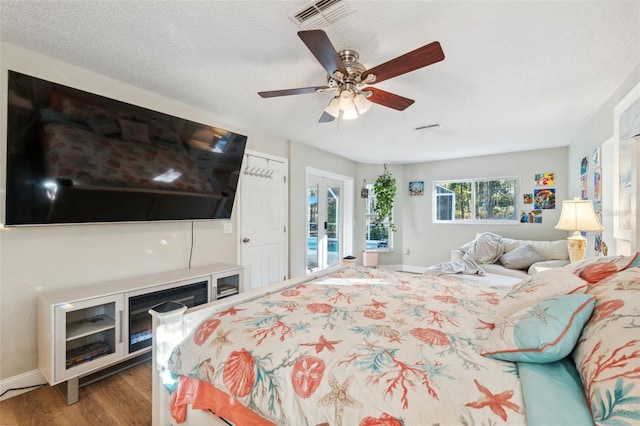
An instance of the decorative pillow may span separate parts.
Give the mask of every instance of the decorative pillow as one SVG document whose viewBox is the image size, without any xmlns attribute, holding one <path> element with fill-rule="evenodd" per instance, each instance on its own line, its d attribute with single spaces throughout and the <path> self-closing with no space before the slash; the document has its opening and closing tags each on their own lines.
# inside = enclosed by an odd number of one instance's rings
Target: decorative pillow
<svg viewBox="0 0 640 426">
<path fill-rule="evenodd" d="M 603 263 L 610 263 L 616 267 L 617 271 L 620 271 L 625 269 L 634 263 L 638 258 L 640 253 L 635 253 L 634 255 L 628 256 L 607 256 L 587 258 L 587 259 L 569 264 L 565 268 L 569 269 L 573 273 L 578 276 L 582 273 L 584 269 L 590 266 Z"/>
<path fill-rule="evenodd" d="M 573 274 L 568 270 L 564 268 L 554 268 L 543 271 L 524 279 L 517 284 L 507 293 L 503 297 L 498 307 L 496 318 L 496 323 L 506 319 L 514 313 L 524 308 L 529 307 L 537 303 L 553 297 L 567 294 L 582 293 L 586 292 L 586 282 Z"/>
<path fill-rule="evenodd" d="M 121 133 L 121 139 L 127 141 L 133 141 L 145 143 L 150 143 L 148 129 L 148 125 L 144 123 L 140 123 L 119 118 L 118 121 L 120 125 Z"/>
<path fill-rule="evenodd" d="M 120 133 L 120 128 L 118 124 L 113 119 L 109 118 L 105 118 L 103 119 L 91 119 L 87 121 L 87 122 L 95 134 L 102 136 Z"/>
<path fill-rule="evenodd" d="M 595 302 L 595 296 L 584 294 L 572 294 L 552 298 L 518 311 L 496 325 L 483 345 L 484 349 L 482 355 L 506 361 L 544 363 L 558 361 L 565 357 L 572 351 L 584 325 L 588 320 L 593 310 Z"/>
<path fill-rule="evenodd" d="M 586 291 L 589 293 L 599 293 L 599 289 L 614 290 L 640 290 L 640 267 L 630 267 L 626 269 L 610 276 L 598 282 L 596 286 L 593 286 Z M 636 297 L 640 298 L 640 292 Z"/>
<path fill-rule="evenodd" d="M 524 245 L 505 253 L 499 258 L 500 263 L 508 269 L 527 269 L 534 263 L 543 261 L 546 259 L 538 253 L 531 245 Z"/>
<path fill-rule="evenodd" d="M 601 293 L 597 296 L 596 305 L 592 316 L 585 326 L 572 355 L 582 380 L 586 398 L 596 424 L 640 424 L 640 339 L 638 314 L 640 310 L 640 290 L 612 290 Z"/>
</svg>

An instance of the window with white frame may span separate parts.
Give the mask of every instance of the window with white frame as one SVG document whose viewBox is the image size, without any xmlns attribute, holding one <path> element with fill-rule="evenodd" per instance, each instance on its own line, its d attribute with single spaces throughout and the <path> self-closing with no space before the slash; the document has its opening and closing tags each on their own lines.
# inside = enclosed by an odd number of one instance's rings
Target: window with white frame
<svg viewBox="0 0 640 426">
<path fill-rule="evenodd" d="M 366 228 L 365 233 L 365 249 L 368 251 L 391 251 L 393 247 L 393 232 L 390 228 L 390 224 L 388 218 L 381 222 L 378 221 L 378 217 L 374 210 L 376 199 L 374 189 L 374 182 L 367 182 L 366 187 L 368 191 L 368 195 L 366 201 L 365 216 L 366 214 L 365 223 Z"/>
<path fill-rule="evenodd" d="M 434 206 L 434 222 L 441 223 L 501 223 L 518 222 L 518 207 L 519 177 L 499 177 L 497 178 L 488 178 L 442 181 L 436 181 L 433 186 Z"/>
</svg>

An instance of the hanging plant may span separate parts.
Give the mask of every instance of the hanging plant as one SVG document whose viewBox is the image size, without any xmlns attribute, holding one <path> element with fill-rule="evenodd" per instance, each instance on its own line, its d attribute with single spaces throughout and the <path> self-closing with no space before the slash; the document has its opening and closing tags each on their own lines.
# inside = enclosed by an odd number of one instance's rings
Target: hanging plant
<svg viewBox="0 0 640 426">
<path fill-rule="evenodd" d="M 388 218 L 390 228 L 394 233 L 397 229 L 393 223 L 393 204 L 396 191 L 396 180 L 387 169 L 386 163 L 384 166 L 384 173 L 377 178 L 374 184 L 374 191 L 376 199 L 374 209 L 374 211 L 377 215 L 378 222 L 382 222 Z"/>
</svg>

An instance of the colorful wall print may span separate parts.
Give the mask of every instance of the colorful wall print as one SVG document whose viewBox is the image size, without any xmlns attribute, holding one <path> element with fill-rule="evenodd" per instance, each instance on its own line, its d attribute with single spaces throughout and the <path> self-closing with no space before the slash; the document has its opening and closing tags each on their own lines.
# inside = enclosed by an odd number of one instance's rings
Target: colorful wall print
<svg viewBox="0 0 640 426">
<path fill-rule="evenodd" d="M 422 181 L 413 181 L 409 182 L 409 195 L 412 196 L 423 196 L 424 194 L 424 182 Z"/>
<path fill-rule="evenodd" d="M 585 173 L 580 176 L 581 197 L 581 199 L 585 200 L 588 199 L 588 189 L 587 174 Z"/>
<path fill-rule="evenodd" d="M 545 189 L 534 189 L 534 209 L 555 209 L 556 199 L 555 188 L 549 188 Z"/>
<path fill-rule="evenodd" d="M 530 210 L 532 211 L 524 212 L 526 211 L 521 211 L 520 219 L 520 223 L 538 223 L 536 224 L 542 223 L 542 210 Z"/>
<path fill-rule="evenodd" d="M 581 163 L 580 174 L 583 175 L 587 173 L 588 167 L 588 159 L 589 158 L 585 157 L 581 160 Z"/>
<path fill-rule="evenodd" d="M 555 186 L 554 173 L 544 173 L 542 174 L 535 174 L 535 186 Z"/>
<path fill-rule="evenodd" d="M 592 164 L 594 168 L 600 167 L 600 148 L 598 147 L 593 151 L 592 160 Z"/>
<path fill-rule="evenodd" d="M 599 168 L 596 170 L 594 170 L 594 200 L 600 200 L 601 198 L 601 173 Z"/>
<path fill-rule="evenodd" d="M 525 193 L 524 195 L 523 193 L 523 203 L 526 204 L 532 204 L 533 202 L 533 194 L 529 193 Z"/>
</svg>

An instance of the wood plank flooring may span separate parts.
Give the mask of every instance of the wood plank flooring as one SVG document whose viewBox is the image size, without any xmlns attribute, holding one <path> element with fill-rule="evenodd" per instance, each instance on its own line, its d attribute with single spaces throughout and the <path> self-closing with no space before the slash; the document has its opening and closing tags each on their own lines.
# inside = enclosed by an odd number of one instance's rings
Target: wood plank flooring
<svg viewBox="0 0 640 426">
<path fill-rule="evenodd" d="M 147 361 L 123 372 L 80 388 L 78 403 L 68 406 L 56 388 L 45 386 L 0 402 L 0 425 L 27 425 L 78 426 L 127 425 L 146 426 L 151 425 L 152 411 L 152 394 L 151 361 Z"/>
</svg>

